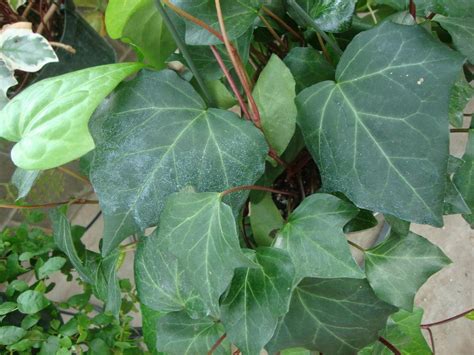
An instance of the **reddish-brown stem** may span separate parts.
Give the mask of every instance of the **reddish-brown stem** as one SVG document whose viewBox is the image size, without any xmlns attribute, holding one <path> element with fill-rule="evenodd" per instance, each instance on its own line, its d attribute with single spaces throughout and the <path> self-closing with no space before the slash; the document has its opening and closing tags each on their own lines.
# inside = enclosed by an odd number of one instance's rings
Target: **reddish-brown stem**
<svg viewBox="0 0 474 355">
<path fill-rule="evenodd" d="M 332 64 L 332 60 L 321 36 L 317 33 L 317 38 L 322 50 L 323 54 L 328 62 Z"/>
<path fill-rule="evenodd" d="M 401 352 L 392 344 L 386 339 L 382 337 L 379 337 L 378 340 L 388 348 L 393 354 L 397 355 L 401 355 Z"/>
<path fill-rule="evenodd" d="M 414 0 L 410 0 L 409 5 L 409 11 L 413 18 L 416 20 L 416 6 Z"/>
<path fill-rule="evenodd" d="M 432 352 L 432 355 L 435 355 L 435 346 L 434 337 L 431 329 L 429 328 L 424 329 L 428 331 L 428 333 L 430 340 Z"/>
<path fill-rule="evenodd" d="M 296 196 L 296 194 L 294 193 L 279 190 L 264 186 L 252 185 L 241 185 L 243 186 L 239 186 L 231 188 L 226 190 L 221 193 L 221 197 L 235 192 L 246 190 L 254 190 L 263 191 L 285 195 L 292 196 Z"/>
<path fill-rule="evenodd" d="M 210 350 L 209 349 L 208 355 L 212 355 L 212 354 L 220 345 L 226 337 L 226 333 L 224 333 L 216 342 Z"/>
<path fill-rule="evenodd" d="M 243 238 L 245 243 L 248 248 L 253 249 L 255 248 L 255 246 L 252 242 L 250 238 L 248 236 L 245 223 L 245 214 L 244 217 L 242 219 L 242 226 Z M 248 209 L 248 206 L 247 207 Z"/>
<path fill-rule="evenodd" d="M 220 54 L 215 46 L 210 46 L 211 49 L 219 65 L 230 85 L 232 90 L 238 101 L 244 115 L 249 119 L 251 118 L 250 113 L 249 113 L 244 101 L 236 85 L 236 84 L 231 75 L 226 67 Z"/>
<path fill-rule="evenodd" d="M 163 0 L 163 1 L 168 7 L 179 15 L 188 20 L 192 22 L 198 26 L 203 28 L 218 38 L 221 42 L 225 42 L 221 34 L 213 28 L 201 20 L 193 16 L 184 10 L 179 7 L 178 7 L 173 4 L 168 0 Z"/>
<path fill-rule="evenodd" d="M 286 168 L 287 166 L 288 168 L 288 163 L 281 159 L 273 148 L 270 148 L 269 151 L 268 155 L 272 158 L 280 165 Z"/>
<path fill-rule="evenodd" d="M 303 37 L 286 23 L 286 22 L 273 12 L 271 10 L 264 6 L 262 6 L 262 10 L 277 22 L 285 29 L 300 41 L 301 45 L 303 45 L 305 41 Z"/>
<path fill-rule="evenodd" d="M 437 13 L 431 12 L 426 18 L 426 19 L 431 20 L 433 19 L 436 14 Z"/>
<path fill-rule="evenodd" d="M 284 48 L 287 46 L 276 32 L 269 22 L 266 20 L 264 16 L 259 14 L 259 17 L 264 24 L 265 26 L 273 37 L 283 49 Z"/>
<path fill-rule="evenodd" d="M 220 4 L 220 0 L 215 0 L 216 11 L 223 40 L 229 56 L 231 60 L 243 87 L 249 103 L 252 114 L 251 118 L 257 128 L 262 128 L 260 120 L 260 115 L 256 104 L 253 98 L 252 94 L 251 89 L 247 75 L 244 69 L 237 52 L 230 42 L 227 35 L 222 10 Z"/>
<path fill-rule="evenodd" d="M 452 317 L 439 321 L 433 323 L 423 324 L 422 323 L 421 328 L 425 329 L 435 326 L 447 323 L 463 317 L 474 310 L 474 308 L 472 308 Z"/>
<path fill-rule="evenodd" d="M 365 253 L 365 249 L 363 248 L 359 245 L 349 240 L 346 242 L 352 246 L 357 249 L 364 253 Z"/>
<path fill-rule="evenodd" d="M 77 199 L 71 199 L 73 200 L 66 201 L 49 203 L 45 204 L 30 205 L 26 205 L 20 206 L 22 205 L 6 204 L 0 204 L 0 208 L 11 209 L 31 209 L 52 208 L 57 207 L 63 205 L 70 205 L 75 204 L 79 205 L 92 204 L 98 204 L 99 202 L 95 200 Z"/>
</svg>

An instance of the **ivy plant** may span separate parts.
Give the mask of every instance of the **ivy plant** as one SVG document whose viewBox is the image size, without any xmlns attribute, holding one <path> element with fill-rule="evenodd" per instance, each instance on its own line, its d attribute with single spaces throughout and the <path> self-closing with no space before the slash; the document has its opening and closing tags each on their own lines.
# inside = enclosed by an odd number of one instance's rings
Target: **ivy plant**
<svg viewBox="0 0 474 355">
<path fill-rule="evenodd" d="M 122 303 L 117 272 L 123 248 L 136 248 L 134 264 L 136 288 L 143 319 L 143 336 L 150 352 L 172 354 L 260 354 L 264 348 L 269 354 L 317 351 L 328 354 L 432 353 L 421 332 L 433 325 L 421 325 L 423 310 L 414 306 L 415 294 L 428 278 L 452 262 L 443 251 L 427 239 L 410 231 L 411 222 L 442 228 L 444 215 L 459 214 L 473 227 L 474 195 L 473 165 L 474 127 L 463 110 L 474 93 L 471 87 L 474 34 L 474 10 L 470 1 L 354 0 L 241 0 L 237 1 L 201 0 L 109 0 L 104 15 L 109 36 L 131 45 L 138 61 L 89 68 L 40 81 L 15 96 L 0 112 L 0 137 L 15 143 L 10 156 L 19 169 L 14 176 L 24 198 L 40 172 L 79 159 L 99 201 L 76 199 L 27 207 L 57 207 L 63 204 L 100 203 L 104 224 L 100 254 L 78 247 L 76 234 L 62 208 L 50 211 L 56 248 L 65 255 L 91 293 L 104 302 L 106 311 L 118 320 Z M 39 286 L 23 290 L 15 304 L 5 303 L 0 308 L 33 315 L 50 306 Z M 390 232 L 367 249 L 347 240 L 345 233 L 367 230 L 378 224 L 375 214 L 384 216 Z M 464 156 L 450 156 L 449 143 L 453 134 L 470 135 Z M 38 277 L 46 277 L 52 268 L 62 268 L 66 259 L 53 256 L 37 267 Z M 24 337 L 28 330 L 7 328 L 0 337 L 8 347 Z M 363 254 L 363 261 L 357 264 L 353 252 Z M 7 269 L 12 273 L 22 267 L 16 264 Z M 121 244 L 133 235 L 135 243 Z"/>
</svg>

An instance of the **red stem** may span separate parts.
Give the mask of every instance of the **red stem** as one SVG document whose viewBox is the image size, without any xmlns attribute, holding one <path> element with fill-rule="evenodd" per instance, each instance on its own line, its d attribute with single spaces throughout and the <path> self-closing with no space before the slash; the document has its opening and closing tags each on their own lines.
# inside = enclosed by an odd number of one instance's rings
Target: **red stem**
<svg viewBox="0 0 474 355">
<path fill-rule="evenodd" d="M 221 56 L 215 46 L 211 45 L 210 47 L 220 67 L 229 83 L 234 94 L 235 95 L 244 114 L 249 120 L 251 117 L 246 106 L 242 97 L 237 87 L 235 82 L 232 77 L 225 65 Z"/>
<path fill-rule="evenodd" d="M 232 188 L 226 190 L 221 193 L 221 197 L 229 194 L 232 193 L 244 190 L 254 190 L 270 192 L 279 194 L 292 196 L 296 196 L 296 194 L 275 189 L 263 186 L 251 185 L 242 185 L 244 186 L 239 186 Z"/>
<path fill-rule="evenodd" d="M 409 7 L 409 11 L 413 18 L 416 20 L 416 4 L 415 6 L 414 0 L 410 0 Z"/>
<path fill-rule="evenodd" d="M 392 344 L 389 341 L 382 337 L 379 337 L 378 340 L 388 348 L 393 354 L 397 355 L 401 355 L 401 352 Z"/>
<path fill-rule="evenodd" d="M 208 355 L 212 355 L 212 354 L 220 345 L 226 337 L 226 333 L 224 333 L 216 342 L 210 350 L 209 349 Z"/>
<path fill-rule="evenodd" d="M 430 328 L 430 327 L 439 325 L 450 322 L 463 317 L 474 310 L 474 308 L 472 308 L 452 317 L 439 321 L 433 323 L 423 324 L 422 323 L 421 328 L 425 329 Z"/>
</svg>

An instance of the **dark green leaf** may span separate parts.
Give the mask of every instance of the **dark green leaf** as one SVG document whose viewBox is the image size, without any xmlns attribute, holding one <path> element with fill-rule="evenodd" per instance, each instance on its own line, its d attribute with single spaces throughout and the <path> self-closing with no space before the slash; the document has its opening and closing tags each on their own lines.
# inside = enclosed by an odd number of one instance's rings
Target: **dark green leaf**
<svg viewBox="0 0 474 355">
<path fill-rule="evenodd" d="M 290 216 L 274 245 L 288 251 L 295 265 L 297 278 L 308 277 L 336 278 L 340 277 L 363 278 L 364 274 L 357 265 L 351 255 L 347 241 L 342 231 L 345 224 L 358 213 L 358 209 L 351 204 L 331 195 L 318 193 L 306 198 Z"/>
<path fill-rule="evenodd" d="M 464 111 L 467 105 L 470 100 L 474 95 L 474 89 L 466 80 L 463 73 L 460 78 L 456 82 L 452 89 L 451 94 L 449 106 L 449 117 L 451 125 L 455 127 L 462 127 L 464 120 Z"/>
<path fill-rule="evenodd" d="M 463 165 L 459 169 L 455 174 L 453 178 L 454 183 L 461 194 L 465 202 L 466 202 L 472 213 L 468 215 L 463 216 L 470 225 L 474 226 L 474 154 L 474 121 L 471 121 L 471 128 L 469 131 L 469 136 L 467 145 L 465 153 L 462 158 L 464 161 Z"/>
<path fill-rule="evenodd" d="M 19 311 L 25 314 L 33 314 L 38 312 L 50 305 L 50 301 L 40 292 L 32 290 L 27 290 L 18 296 L 17 301 Z"/>
<path fill-rule="evenodd" d="M 194 320 L 188 317 L 185 312 L 174 312 L 166 315 L 158 319 L 157 336 L 157 349 L 171 355 L 186 355 L 207 354 L 220 337 L 224 335 L 224 328 L 221 323 L 216 322 L 210 318 L 206 318 Z M 226 338 L 214 351 L 212 355 L 228 355 L 230 352 L 230 344 Z"/>
<path fill-rule="evenodd" d="M 159 318 L 163 316 L 162 312 L 155 311 L 142 303 L 140 307 L 141 307 L 141 312 L 143 319 L 143 333 L 144 341 L 147 346 L 149 351 L 154 355 L 158 355 L 159 354 L 156 348 L 157 332 L 157 323 Z"/>
<path fill-rule="evenodd" d="M 296 96 L 295 91 L 295 81 L 290 71 L 279 57 L 273 54 L 261 73 L 253 91 L 253 95 L 260 113 L 261 122 L 265 136 L 271 147 L 274 148 L 278 155 L 284 152 L 295 132 L 297 110 L 294 101 Z"/>
<path fill-rule="evenodd" d="M 453 40 L 454 45 L 456 49 L 466 56 L 471 63 L 474 63 L 474 15 L 472 12 L 470 17 L 447 17 L 440 15 L 436 15 L 433 20 L 438 22 L 445 29 L 449 32 Z"/>
<path fill-rule="evenodd" d="M 135 260 L 135 276 L 137 287 L 138 295 L 142 304 L 154 310 L 158 310 L 162 312 L 168 312 L 186 310 L 194 319 L 205 314 L 206 308 L 192 287 L 183 268 L 179 268 L 177 259 L 170 253 L 166 249 L 163 244 L 163 239 L 156 230 L 151 236 L 145 238 L 139 243 Z"/>
<path fill-rule="evenodd" d="M 352 279 L 317 279 L 307 278 L 300 283 L 293 293 L 289 311 L 282 319 L 272 340 L 266 348 L 271 353 L 287 348 L 300 347 L 329 354 L 352 354 L 378 338 L 378 330 L 383 328 L 389 315 L 397 310 L 396 308 L 387 304 L 376 297 L 366 280 Z"/>
<path fill-rule="evenodd" d="M 278 322 L 278 318 L 287 313 L 294 280 L 294 267 L 289 256 L 285 251 L 273 248 L 258 248 L 256 254 L 256 261 L 260 267 L 256 269 L 251 268 L 237 269 L 229 290 L 221 303 L 221 319 L 228 337 L 239 349 L 243 354 L 258 354 L 273 335 Z"/>
<path fill-rule="evenodd" d="M 343 233 L 349 233 L 361 231 L 369 229 L 374 227 L 378 225 L 378 220 L 374 216 L 372 212 L 367 210 L 360 210 L 360 212 L 344 226 Z"/>
<path fill-rule="evenodd" d="M 413 313 L 401 310 L 391 315 L 384 330 L 381 335 L 397 348 L 401 353 L 403 355 L 428 354 L 432 353 L 421 331 L 420 325 L 423 315 L 423 309 L 415 307 Z M 358 355 L 389 355 L 394 354 L 387 347 L 378 341 L 370 347 L 364 348 Z"/>
<path fill-rule="evenodd" d="M 65 253 L 81 278 L 85 281 L 92 284 L 94 283 L 93 277 L 91 276 L 89 271 L 84 266 L 77 253 L 72 237 L 71 230 L 71 226 L 65 214 L 57 208 L 50 211 L 50 217 L 53 227 L 54 240 L 58 248 Z"/>
<path fill-rule="evenodd" d="M 293 75 L 296 82 L 296 89 L 297 93 L 308 87 L 320 82 L 327 80 L 334 80 L 335 69 L 326 60 L 321 53 L 310 47 L 296 47 L 291 50 L 285 58 L 284 61 L 287 66 Z"/>
<path fill-rule="evenodd" d="M 24 329 L 14 326 L 1 326 L 0 329 L 0 345 L 10 345 L 15 343 L 21 339 L 22 337 L 26 335 L 26 331 Z"/>
<path fill-rule="evenodd" d="M 238 1 L 221 1 L 221 6 L 227 34 L 230 40 L 236 39 L 244 34 L 253 24 L 257 17 L 259 5 L 259 0 L 240 0 Z M 193 0 L 172 0 L 171 2 L 204 22 L 213 28 L 220 32 L 216 11 L 215 0 L 209 0 L 199 1 Z M 194 45 L 210 45 L 221 44 L 220 40 L 212 35 L 205 29 L 187 21 L 186 24 L 186 32 L 185 39 L 187 44 Z"/>
<path fill-rule="evenodd" d="M 189 84 L 172 71 L 167 70 L 160 72 L 142 72 L 133 80 L 125 83 L 100 107 L 91 123 L 91 129 L 97 146 L 91 172 L 91 178 L 104 210 L 105 226 L 103 253 L 107 254 L 126 237 L 136 231 L 156 224 L 167 196 L 171 193 L 191 186 L 198 191 L 222 191 L 230 187 L 254 183 L 263 172 L 267 146 L 262 134 L 250 122 L 240 119 L 228 110 L 206 109 L 203 101 Z M 225 199 L 234 207 L 239 207 L 245 201 L 247 194 L 241 191 Z"/>
<path fill-rule="evenodd" d="M 339 0 L 296 0 L 296 3 L 313 19 L 315 23 L 322 31 L 329 32 L 342 32 L 347 30 L 350 26 L 355 6 L 356 0 L 347 0 L 343 1 Z M 296 12 L 292 8 L 289 12 L 293 18 L 300 23 L 304 23 Z"/>
<path fill-rule="evenodd" d="M 376 295 L 381 299 L 391 304 L 412 312 L 414 298 L 417 291 L 426 281 L 429 277 L 440 270 L 445 266 L 451 263 L 450 259 L 436 246 L 432 244 L 426 239 L 413 233 L 403 236 L 396 234 L 392 234 L 386 241 L 371 249 L 365 251 L 365 268 L 368 280 Z"/>
<path fill-rule="evenodd" d="M 390 231 L 397 234 L 401 236 L 404 236 L 408 234 L 410 229 L 410 222 L 405 221 L 397 218 L 393 216 L 386 214 L 384 216 L 385 220 L 390 226 Z"/>
<path fill-rule="evenodd" d="M 242 252 L 239 245 L 235 221 L 231 208 L 222 202 L 219 193 L 183 193 L 175 193 L 169 197 L 163 211 L 159 228 L 158 237 L 163 239 L 163 252 L 173 254 L 178 260 L 178 273 L 184 272 L 196 292 L 214 316 L 219 315 L 219 298 L 229 285 L 234 273 L 234 269 L 240 267 L 256 267 Z M 144 261 L 150 263 L 149 259 Z"/>
<path fill-rule="evenodd" d="M 337 83 L 325 81 L 305 90 L 296 98 L 299 109 L 298 121 L 308 146 L 320 169 L 325 190 L 342 192 L 359 207 L 391 214 L 410 221 L 441 226 L 448 154 L 449 133 L 447 120 L 448 110 L 447 104 L 452 84 L 457 77 L 463 60 L 460 56 L 435 40 L 422 28 L 386 22 L 375 28 L 357 35 L 344 52 L 336 71 Z"/>
</svg>

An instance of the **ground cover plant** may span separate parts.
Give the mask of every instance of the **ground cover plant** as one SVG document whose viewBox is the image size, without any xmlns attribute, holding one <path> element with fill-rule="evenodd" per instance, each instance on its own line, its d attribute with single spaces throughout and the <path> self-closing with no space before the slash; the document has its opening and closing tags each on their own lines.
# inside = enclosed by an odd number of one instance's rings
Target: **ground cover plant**
<svg viewBox="0 0 474 355">
<path fill-rule="evenodd" d="M 474 126 L 464 128 L 469 117 L 463 109 L 474 94 L 470 84 L 474 59 L 474 5 L 471 1 L 435 0 L 208 0 L 77 1 L 88 13 L 95 27 L 134 49 L 137 60 L 92 67 L 29 83 L 15 92 L 14 70 L 37 71 L 58 60 L 47 39 L 30 30 L 12 34 L 11 25 L 0 32 L 1 103 L 0 138 L 13 143 L 10 156 L 17 168 L 14 179 L 20 200 L 0 207 L 30 210 L 48 207 L 55 245 L 24 257 L 12 248 L 4 255 L 7 274 L 27 261 L 39 280 L 20 289 L 11 289 L 21 271 L 6 278 L 6 297 L 0 312 L 33 315 L 51 306 L 49 314 L 60 312 L 47 301 L 44 265 L 58 261 L 53 271 L 75 269 L 89 296 L 93 294 L 105 304 L 99 322 L 111 319 L 109 337 L 100 343 L 96 321 L 79 308 L 83 332 L 58 320 L 53 328 L 37 331 L 54 338 L 55 352 L 110 351 L 117 353 L 215 354 L 306 353 L 314 351 L 326 354 L 431 354 L 435 344 L 427 344 L 421 330 L 464 316 L 473 317 L 470 309 L 434 324 L 421 324 L 423 310 L 414 306 L 415 294 L 428 278 L 452 262 L 439 247 L 409 230 L 412 223 L 442 227 L 444 215 L 461 214 L 472 227 L 474 223 Z M 22 200 L 45 170 L 54 169 L 79 159 L 84 180 L 91 182 L 99 201 L 79 198 L 31 205 Z M 66 216 L 67 205 L 99 203 L 105 224 L 98 254 L 84 248 Z M 0 346 L 11 352 L 43 349 L 29 337 L 31 331 L 20 324 L 0 326 Z M 370 229 L 378 223 L 373 214 L 382 214 L 391 229 L 385 239 L 367 249 L 347 240 L 345 233 Z M 136 290 L 116 276 L 125 252 L 136 248 L 134 260 Z M 462 159 L 449 155 L 449 141 L 452 134 L 469 134 L 469 141 Z M 143 329 L 132 329 L 126 316 L 136 296 L 143 318 Z M 30 5 L 24 1 L 11 1 L 0 9 L 13 18 Z M 355 262 L 350 248 L 363 254 L 363 264 Z M 52 13 L 61 9 L 60 3 L 51 1 Z M 142 335 L 148 350 L 139 342 Z"/>
</svg>

